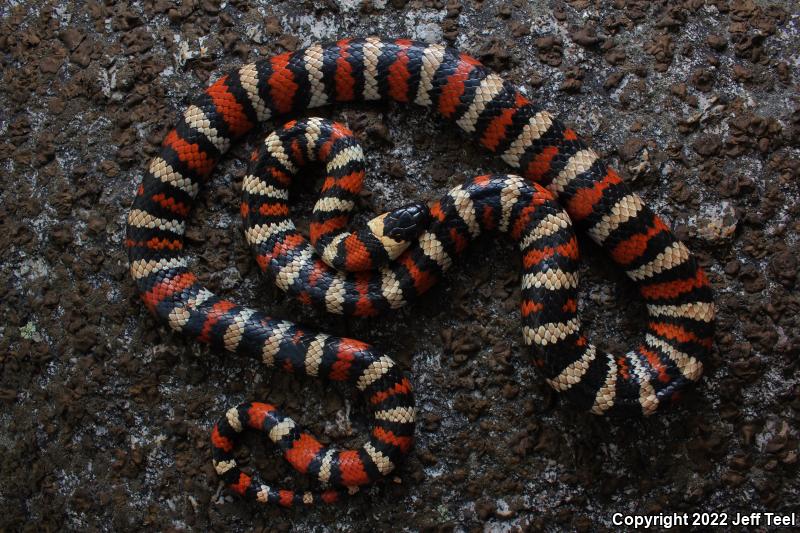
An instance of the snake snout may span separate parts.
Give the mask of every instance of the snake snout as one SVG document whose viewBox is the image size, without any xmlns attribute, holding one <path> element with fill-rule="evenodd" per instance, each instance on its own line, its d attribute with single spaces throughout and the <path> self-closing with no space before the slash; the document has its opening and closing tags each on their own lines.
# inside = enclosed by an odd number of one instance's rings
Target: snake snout
<svg viewBox="0 0 800 533">
<path fill-rule="evenodd" d="M 430 212 L 426 205 L 419 203 L 414 203 L 403 206 L 388 213 L 384 221 L 384 234 L 393 239 L 399 241 L 411 241 L 417 238 L 428 227 L 430 219 Z"/>
</svg>

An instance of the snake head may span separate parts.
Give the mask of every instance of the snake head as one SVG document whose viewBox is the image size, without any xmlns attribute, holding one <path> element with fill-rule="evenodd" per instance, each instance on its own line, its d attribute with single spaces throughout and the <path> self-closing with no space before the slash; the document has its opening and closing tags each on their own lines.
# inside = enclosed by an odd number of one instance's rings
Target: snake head
<svg viewBox="0 0 800 533">
<path fill-rule="evenodd" d="M 418 203 L 413 203 L 396 209 L 388 213 L 384 219 L 384 235 L 385 235 L 397 241 L 411 241 L 416 239 L 428 227 L 430 220 L 430 212 L 426 205 Z"/>
</svg>

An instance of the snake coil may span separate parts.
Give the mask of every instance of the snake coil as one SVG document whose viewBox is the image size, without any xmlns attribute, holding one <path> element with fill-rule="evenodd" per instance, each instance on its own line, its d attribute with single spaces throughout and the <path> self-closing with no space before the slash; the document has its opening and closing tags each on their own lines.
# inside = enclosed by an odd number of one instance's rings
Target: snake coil
<svg viewBox="0 0 800 533">
<path fill-rule="evenodd" d="M 573 131 L 475 59 L 444 46 L 371 37 L 320 44 L 242 66 L 217 80 L 187 107 L 144 174 L 128 217 L 127 242 L 131 273 L 148 309 L 172 329 L 228 352 L 259 356 L 269 367 L 354 385 L 369 404 L 373 424 L 367 443 L 353 451 L 324 446 L 269 403 L 246 403 L 229 410 L 213 428 L 212 443 L 215 469 L 233 491 L 251 500 L 288 506 L 332 501 L 392 471 L 412 446 L 415 412 L 410 382 L 390 358 L 360 341 L 317 333 L 216 296 L 198 282 L 183 251 L 185 223 L 199 188 L 233 142 L 271 118 L 333 103 L 387 100 L 419 104 L 450 120 L 487 150 L 501 157 L 518 175 L 477 176 L 430 205 L 411 204 L 371 220 L 368 227 L 350 234 L 345 228 L 364 175 L 363 153 L 349 130 L 340 124 L 314 118 L 289 123 L 269 136 L 253 155 L 251 168 L 243 183 L 242 211 L 246 236 L 260 267 L 281 289 L 303 301 L 346 316 L 370 316 L 401 307 L 431 288 L 473 238 L 486 231 L 501 231 L 517 242 L 522 256 L 522 333 L 537 369 L 550 385 L 579 407 L 597 414 L 649 415 L 673 403 L 687 385 L 698 380 L 712 342 L 714 310 L 709 281 L 689 251 L 669 229 Z M 647 305 L 648 321 L 643 340 L 623 356 L 599 353 L 582 332 L 577 314 L 578 250 L 573 227 L 589 234 L 633 280 Z M 240 470 L 232 453 L 239 433 L 247 427 L 265 432 L 295 468 L 317 478 L 324 488 L 316 492 L 280 490 Z M 309 243 L 289 219 L 288 187 L 293 175 L 309 161 L 324 162 L 327 175 L 312 218 Z"/>
</svg>

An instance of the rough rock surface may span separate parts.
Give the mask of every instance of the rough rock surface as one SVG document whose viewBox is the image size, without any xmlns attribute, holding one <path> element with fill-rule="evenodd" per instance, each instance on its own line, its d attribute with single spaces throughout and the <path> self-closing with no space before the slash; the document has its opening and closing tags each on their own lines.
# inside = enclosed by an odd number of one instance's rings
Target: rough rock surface
<svg viewBox="0 0 800 533">
<path fill-rule="evenodd" d="M 612 530 L 612 513 L 757 510 L 797 511 L 800 323 L 798 268 L 800 129 L 798 8 L 778 0 L 590 1 L 403 0 L 201 1 L 144 0 L 131 3 L 53 0 L 0 5 L 0 359 L 0 529 L 316 530 Z M 338 506 L 304 512 L 257 508 L 232 499 L 221 487 L 210 463 L 208 434 L 217 415 L 246 398 L 277 401 L 319 435 L 343 444 L 356 443 L 364 428 L 363 410 L 351 392 L 266 372 L 255 359 L 221 355 L 171 333 L 152 319 L 135 295 L 122 244 L 125 216 L 142 169 L 187 99 L 228 67 L 324 39 L 374 34 L 455 43 L 548 103 L 619 167 L 634 188 L 671 224 L 705 264 L 716 291 L 719 314 L 716 351 L 702 383 L 676 412 L 644 421 L 611 421 L 572 411 L 535 376 L 523 351 L 518 323 L 518 257 L 509 244 L 485 239 L 427 298 L 387 319 L 348 322 L 308 311 L 259 279 L 243 239 L 236 208 L 247 152 L 261 136 L 251 136 L 226 159 L 202 195 L 188 234 L 197 269 L 212 289 L 280 316 L 368 341 L 389 352 L 412 373 L 421 412 L 416 450 L 396 477 Z M 364 105 L 317 112 L 346 122 L 365 140 L 371 171 L 362 211 L 375 214 L 414 198 L 432 199 L 467 175 L 504 168 L 419 109 Z M 629 285 L 585 239 L 581 310 L 594 339 L 607 349 L 622 350 L 641 328 L 642 308 Z M 305 485 L 255 437 L 251 464 L 267 471 L 270 481 Z M 299 191 L 301 215 L 313 196 Z"/>
</svg>

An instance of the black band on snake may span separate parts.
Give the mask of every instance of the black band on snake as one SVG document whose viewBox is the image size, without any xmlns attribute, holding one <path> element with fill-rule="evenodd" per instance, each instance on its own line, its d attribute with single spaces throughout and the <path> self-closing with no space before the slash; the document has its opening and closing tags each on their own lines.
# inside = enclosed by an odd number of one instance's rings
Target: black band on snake
<svg viewBox="0 0 800 533">
<path fill-rule="evenodd" d="M 353 383 L 371 408 L 372 429 L 367 442 L 355 451 L 325 447 L 270 404 L 248 403 L 229 410 L 213 429 L 212 442 L 215 468 L 233 491 L 252 500 L 286 506 L 330 502 L 392 471 L 412 446 L 415 412 L 410 382 L 391 359 L 363 342 L 317 333 L 219 297 L 199 284 L 183 251 L 185 224 L 198 190 L 232 142 L 273 117 L 334 103 L 387 100 L 412 103 L 437 111 L 489 151 L 501 157 L 518 175 L 477 176 L 430 205 L 410 204 L 371 220 L 367 227 L 349 234 L 345 229 L 364 176 L 363 152 L 345 126 L 315 118 L 285 124 L 257 149 L 245 180 L 242 207 L 246 235 L 260 267 L 280 288 L 304 302 L 347 316 L 372 316 L 398 308 L 424 293 L 441 277 L 470 241 L 486 230 L 504 233 L 517 243 L 523 257 L 521 314 L 523 339 L 540 374 L 578 407 L 598 414 L 649 415 L 675 402 L 684 388 L 699 379 L 712 341 L 714 310 L 708 279 L 689 251 L 668 228 L 574 132 L 476 60 L 447 47 L 404 40 L 347 39 L 265 59 L 230 72 L 211 85 L 182 114 L 144 176 L 128 218 L 127 241 L 131 272 L 149 310 L 172 329 L 228 352 L 259 357 L 268 365 L 298 374 Z M 577 314 L 578 250 L 573 227 L 588 233 L 635 283 L 650 315 L 644 337 L 625 355 L 599 353 L 582 332 Z M 237 435 L 247 427 L 266 432 L 295 468 L 316 477 L 323 487 L 318 493 L 279 490 L 240 470 L 233 456 Z M 306 239 L 290 220 L 288 186 L 299 169 L 312 160 L 325 164 L 326 178 Z"/>
</svg>

